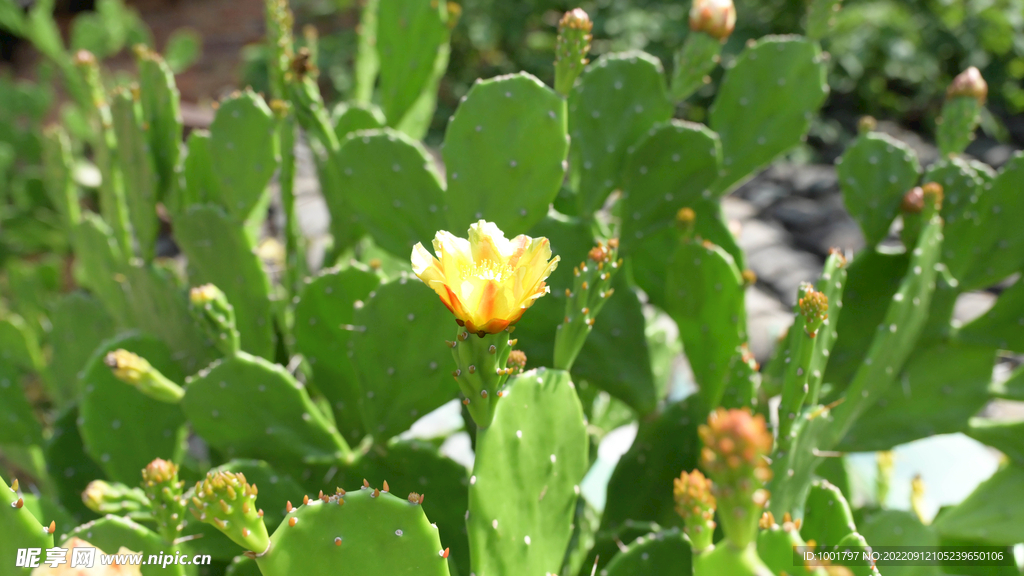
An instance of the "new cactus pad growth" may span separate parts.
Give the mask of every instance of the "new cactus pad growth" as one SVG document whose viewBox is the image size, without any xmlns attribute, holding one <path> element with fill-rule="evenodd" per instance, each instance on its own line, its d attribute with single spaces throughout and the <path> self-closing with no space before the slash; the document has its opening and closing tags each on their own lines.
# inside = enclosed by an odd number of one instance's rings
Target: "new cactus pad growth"
<svg viewBox="0 0 1024 576">
<path fill-rule="evenodd" d="M 559 326 L 555 340 L 554 359 L 554 368 L 570 370 L 594 325 L 597 315 L 614 292 L 612 286 L 613 280 L 623 262 L 618 256 L 619 240 L 613 237 L 606 242 L 601 241 L 588 252 L 588 257 L 573 270 L 574 281 L 572 289 L 566 289 L 566 303 L 565 318 Z"/>
<path fill-rule="evenodd" d="M 555 50 L 556 54 L 555 67 L 555 91 L 564 96 L 568 96 L 574 82 L 588 62 L 587 56 L 590 50 L 593 24 L 586 12 L 579 7 L 565 13 L 559 22 Z"/>
<path fill-rule="evenodd" d="M 246 482 L 245 475 L 222 471 L 208 474 L 205 479 L 197 483 L 190 501 L 192 514 L 197 520 L 214 526 L 243 548 L 257 554 L 264 554 L 269 550 L 270 540 L 262 518 L 264 513 L 256 507 L 257 487 Z"/>
<path fill-rule="evenodd" d="M 190 289 L 189 294 L 189 311 L 193 318 L 216 348 L 225 356 L 229 356 L 239 351 L 240 347 L 240 337 L 236 326 L 234 309 L 222 291 L 212 284 L 207 284 Z"/>
<path fill-rule="evenodd" d="M 676 512 L 683 518 L 686 534 L 689 538 L 695 553 L 699 553 L 710 548 L 716 525 L 714 518 L 716 502 L 713 492 L 712 480 L 707 479 L 698 469 L 688 473 L 684 471 L 679 478 L 674 480 L 673 492 L 676 504 Z"/>
<path fill-rule="evenodd" d="M 183 495 L 184 481 L 179 480 L 179 468 L 175 463 L 160 459 L 155 459 L 142 472 L 142 487 L 151 505 L 152 514 L 157 524 L 159 532 L 164 539 L 170 542 L 174 542 L 182 531 L 186 520 L 185 515 L 186 501 Z"/>
<path fill-rule="evenodd" d="M 184 397 L 184 391 L 179 386 L 165 377 L 147 361 L 138 355 L 123 349 L 119 349 L 107 354 L 104 358 L 104 362 L 118 380 L 136 388 L 149 397 L 162 402 L 177 403 Z"/>
<path fill-rule="evenodd" d="M 768 493 L 764 487 L 773 474 L 765 457 L 771 452 L 773 441 L 762 414 L 754 415 L 748 410 L 740 409 L 725 410 L 719 409 L 711 413 L 706 424 L 699 427 L 699 433 L 704 446 L 701 452 L 701 464 L 713 482 L 712 491 L 718 504 L 719 517 L 730 546 L 736 549 L 742 549 L 754 542 L 761 512 L 768 498 Z"/>
</svg>

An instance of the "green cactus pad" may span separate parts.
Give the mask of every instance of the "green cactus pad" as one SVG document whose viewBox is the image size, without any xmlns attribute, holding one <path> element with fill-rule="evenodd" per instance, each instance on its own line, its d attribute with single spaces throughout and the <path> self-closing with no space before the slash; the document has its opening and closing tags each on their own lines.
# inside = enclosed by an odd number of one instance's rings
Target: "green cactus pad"
<svg viewBox="0 0 1024 576">
<path fill-rule="evenodd" d="M 977 206 L 984 181 L 982 176 L 967 162 L 959 158 L 950 158 L 941 160 L 930 166 L 923 177 L 922 182 L 934 182 L 943 186 L 943 200 L 941 214 L 944 220 L 944 234 L 954 240 L 944 245 L 943 261 L 954 278 L 962 278 L 963 271 L 970 267 L 978 256 L 973 240 L 979 236 L 982 222 Z"/>
<path fill-rule="evenodd" d="M 192 272 L 190 279 L 195 285 L 212 283 L 222 290 L 235 310 L 237 327 L 241 337 L 242 350 L 266 358 L 274 357 L 275 344 L 274 322 L 270 297 L 270 283 L 259 258 L 242 229 L 236 224 L 218 207 L 209 205 L 194 205 L 175 218 L 175 236 L 189 260 L 189 265 Z"/>
<path fill-rule="evenodd" d="M 635 145 L 634 151 L 625 163 L 623 177 L 623 218 L 621 243 L 623 256 L 639 253 L 647 246 L 675 246 L 668 239 L 674 239 L 677 226 L 676 215 L 681 208 L 693 206 L 710 194 L 709 189 L 716 176 L 721 158 L 721 146 L 716 134 L 702 125 L 675 120 L 669 123 L 660 124 L 647 136 Z M 698 224 L 704 215 L 698 213 Z"/>
<path fill-rule="evenodd" d="M 125 324 L 129 316 L 126 300 L 120 284 L 116 278 L 122 264 L 122 254 L 114 239 L 112 229 L 99 217 L 94 213 L 86 212 L 76 229 L 74 235 L 76 242 L 76 254 L 86 277 L 81 280 L 103 304 L 111 315 L 116 319 L 118 324 Z"/>
<path fill-rule="evenodd" d="M 450 45 L 446 43 L 439 48 L 432 63 L 432 74 L 429 81 L 403 118 L 395 127 L 399 131 L 418 141 L 422 140 L 426 137 L 434 118 L 440 84 L 447 70 L 451 51 Z"/>
<path fill-rule="evenodd" d="M 852 551 L 861 552 L 863 548 L 868 546 L 868 543 L 862 535 L 856 532 L 853 532 L 840 541 L 836 549 L 840 553 Z M 871 560 L 861 560 L 860 562 L 848 567 L 849 571 L 855 576 L 880 576 L 879 572 Z"/>
<path fill-rule="evenodd" d="M 180 110 L 180 94 L 175 82 L 173 73 L 165 61 L 157 54 L 148 50 L 136 50 L 139 79 L 139 95 L 147 139 L 159 178 L 158 197 L 165 200 L 178 187 L 177 174 L 183 130 L 183 123 Z"/>
<path fill-rule="evenodd" d="M 541 369 L 525 373 L 512 380 L 498 404 L 491 425 L 477 432 L 476 460 L 470 481 L 468 526 L 473 571 L 477 574 L 540 574 L 560 571 L 569 538 L 581 481 L 589 463 L 586 432 L 582 409 L 567 372 Z"/>
<path fill-rule="evenodd" d="M 725 381 L 732 358 L 738 347 L 746 341 L 746 319 L 743 281 L 730 255 L 717 246 L 684 241 L 675 252 L 669 265 L 668 278 L 665 286 L 666 310 L 678 325 L 686 353 L 700 388 L 699 395 L 707 408 L 718 405 L 723 393 Z"/>
<path fill-rule="evenodd" d="M 117 149 L 119 165 L 125 188 L 125 199 L 138 253 L 144 260 L 151 261 L 155 254 L 155 245 L 159 224 L 156 211 L 158 180 L 157 170 L 147 137 L 140 120 L 141 111 L 135 99 L 130 91 L 122 90 L 113 94 L 111 106 L 114 130 L 118 145 Z"/>
<path fill-rule="evenodd" d="M 530 74 L 521 73 L 476 82 L 448 124 L 443 150 L 447 173 L 448 220 L 452 230 L 465 230 L 472 223 L 482 218 L 494 223 L 510 237 L 525 232 L 544 218 L 562 183 L 568 144 L 565 101 Z"/>
<path fill-rule="evenodd" d="M 400 0 L 380 3 L 376 19 L 377 49 L 380 66 L 379 91 L 382 108 L 390 126 L 396 126 L 405 116 L 424 90 L 431 86 L 436 55 L 448 41 L 447 6 L 445 2 L 425 2 L 421 0 Z"/>
<path fill-rule="evenodd" d="M 56 304 L 50 315 L 50 320 L 53 326 L 50 340 L 53 358 L 60 360 L 49 365 L 51 387 L 54 400 L 60 405 L 71 403 L 77 398 L 77 381 L 78 375 L 93 352 L 97 344 L 113 336 L 115 332 L 113 320 L 100 302 L 84 292 L 75 292 L 63 296 Z"/>
<path fill-rule="evenodd" d="M 721 40 L 705 33 L 688 33 L 683 45 L 675 55 L 674 68 L 670 89 L 672 97 L 676 102 L 683 102 L 695 92 L 704 86 L 708 76 L 719 63 L 722 44 Z"/>
<path fill-rule="evenodd" d="M 149 265 L 130 264 L 124 269 L 125 282 L 121 285 L 128 301 L 134 326 L 143 332 L 157 336 L 169 346 L 178 364 L 184 367 L 186 373 L 191 373 L 205 365 L 216 356 L 216 350 L 207 344 L 200 329 L 193 322 L 188 312 L 187 300 L 175 271 L 166 262 Z"/>
<path fill-rule="evenodd" d="M 365 301 L 365 305 L 355 310 L 353 322 L 354 328 L 350 343 L 350 354 L 363 392 L 359 402 L 368 432 L 381 441 L 405 431 L 419 418 L 455 397 L 458 389 L 451 377 L 452 358 L 450 349 L 445 342 L 452 337 L 455 326 L 454 319 L 444 306 L 439 305 L 437 295 L 419 281 L 404 278 L 381 286 Z"/>
<path fill-rule="evenodd" d="M 858 137 L 837 162 L 837 173 L 845 204 L 849 212 L 859 223 L 869 247 L 874 246 L 886 236 L 893 220 L 898 213 L 904 194 L 914 186 L 921 174 L 920 165 L 914 152 L 905 144 L 887 135 L 879 133 L 868 133 Z"/>
<path fill-rule="evenodd" d="M 722 171 L 712 188 L 714 195 L 720 196 L 786 151 L 800 143 L 809 129 L 811 118 L 823 103 L 827 94 L 826 67 L 817 43 L 795 36 L 766 36 L 744 49 L 722 79 L 716 99 L 710 111 L 710 125 L 721 137 L 723 154 Z"/>
<path fill-rule="evenodd" d="M 954 433 L 964 430 L 970 418 L 989 402 L 988 389 L 997 352 L 991 348 L 951 343 L 938 343 L 927 347 L 918 347 L 909 358 L 899 378 L 870 409 L 860 416 L 837 447 L 843 451 L 862 451 L 885 450 L 910 441 L 938 434 Z"/>
<path fill-rule="evenodd" d="M 32 570 L 13 568 L 18 550 L 24 548 L 39 548 L 43 550 L 53 547 L 53 536 L 32 514 L 24 505 L 24 501 L 18 506 L 20 495 L 10 488 L 4 479 L 0 478 L 0 553 L 5 559 L 6 565 L 5 570 L 13 570 L 12 574 L 23 574 L 27 576 Z M 45 557 L 45 551 L 39 556 L 40 563 Z"/>
<path fill-rule="evenodd" d="M 1010 545 L 1024 541 L 1024 502 L 1017 495 L 1021 486 L 1024 482 L 1024 467 L 1016 464 L 1010 464 L 1003 467 L 987 480 L 979 485 L 968 497 L 959 504 L 943 512 L 933 523 L 935 530 L 944 538 L 969 540 L 988 545 Z"/>
<path fill-rule="evenodd" d="M 42 353 L 36 335 L 22 317 L 13 313 L 6 313 L 4 318 L 0 322 L 0 361 L 7 362 L 13 367 L 26 372 L 43 372 L 44 362 Z"/>
<path fill-rule="evenodd" d="M 190 380 L 181 406 L 196 431 L 213 447 L 231 457 L 263 459 L 273 461 L 319 461 L 343 458 L 349 455 L 349 448 L 334 428 L 313 403 L 302 386 L 280 365 L 240 352 L 235 356 L 216 362 Z"/>
<path fill-rule="evenodd" d="M 440 177 L 429 154 L 421 144 L 396 131 L 395 130 L 361 132 L 344 142 L 335 159 L 351 204 L 358 214 L 360 223 L 373 237 L 377 245 L 402 258 L 408 259 L 414 245 L 419 242 L 429 245 L 436 231 L 446 228 L 445 217 L 445 199 Z"/>
<path fill-rule="evenodd" d="M 974 138 L 974 133 L 977 128 L 981 118 L 982 103 L 976 98 L 971 96 L 955 96 L 946 100 L 942 109 L 941 115 L 937 122 L 936 137 L 940 155 L 945 156 L 962 153 Z"/>
<path fill-rule="evenodd" d="M 838 333 L 827 363 L 824 381 L 844 387 L 850 381 L 862 362 L 893 297 L 908 268 L 909 253 L 892 254 L 870 249 L 861 250 L 847 268 L 848 277 L 843 295 L 844 308 L 856 310 L 856 314 L 843 314 L 834 327 Z M 826 400 L 831 401 L 837 398 L 830 394 Z"/>
<path fill-rule="evenodd" d="M 66 232 L 71 233 L 81 220 L 81 211 L 78 198 L 78 188 L 73 179 L 73 172 L 74 168 L 70 140 L 66 132 L 61 127 L 45 131 L 42 143 L 42 163 L 44 171 L 45 188 L 53 205 L 61 216 Z"/>
<path fill-rule="evenodd" d="M 692 569 L 692 553 L 689 541 L 678 528 L 639 537 L 627 546 L 608 563 L 601 573 L 610 576 L 631 576 L 639 574 L 690 574 Z"/>
<path fill-rule="evenodd" d="M 807 11 L 807 15 L 805 27 L 807 37 L 813 40 L 820 40 L 828 35 L 834 27 L 836 23 L 836 16 L 840 10 L 842 5 L 842 0 L 813 0 L 808 4 Z"/>
<path fill-rule="evenodd" d="M 753 544 L 742 549 L 736 548 L 725 542 L 693 559 L 693 576 L 714 576 L 722 574 L 728 574 L 738 576 L 769 576 L 773 574 L 760 558 Z"/>
<path fill-rule="evenodd" d="M 673 481 L 684 470 L 692 470 L 697 467 L 701 445 L 697 433 L 697 427 L 706 420 L 706 413 L 700 410 L 693 396 L 684 401 L 669 404 L 655 417 L 642 420 L 635 440 L 627 453 L 621 457 L 608 484 L 608 497 L 601 523 L 601 531 L 615 530 L 629 521 L 655 521 L 666 527 L 678 522 L 673 494 Z"/>
<path fill-rule="evenodd" d="M 354 102 L 342 102 L 335 106 L 331 114 L 331 121 L 338 141 L 342 142 L 356 131 L 383 128 L 386 124 L 386 119 L 381 110 L 376 105 Z"/>
<path fill-rule="evenodd" d="M 901 510 L 880 510 L 868 514 L 860 522 L 859 531 L 868 542 L 884 546 L 930 546 L 949 545 L 941 540 L 932 528 L 923 524 L 913 512 Z M 944 572 L 941 566 L 907 566 L 892 565 L 884 567 L 886 576 L 941 576 Z M 984 570 L 984 576 L 1001 576 L 1006 568 L 983 567 L 956 567 L 956 572 L 963 574 L 978 574 L 977 570 Z"/>
<path fill-rule="evenodd" d="M 587 67 L 577 82 L 569 97 L 569 120 L 572 143 L 570 154 L 572 187 L 576 190 L 580 212 L 587 217 L 600 208 L 609 194 L 621 184 L 627 157 L 633 147 L 654 125 L 671 119 L 674 107 L 668 95 L 661 63 L 657 58 L 642 52 L 635 51 L 602 56 Z"/>
<path fill-rule="evenodd" d="M 111 480 L 133 485 L 139 483 L 139 473 L 153 458 L 158 457 L 168 460 L 177 460 L 181 454 L 184 417 L 179 407 L 152 399 L 138 390 L 118 380 L 104 361 L 106 354 L 116 349 L 124 349 L 143 357 L 156 369 L 172 381 L 180 382 L 185 377 L 166 344 L 151 337 L 131 334 L 102 343 L 86 365 L 79 381 L 81 400 L 78 426 L 88 453 L 100 466 Z"/>
<path fill-rule="evenodd" d="M 145 564 L 150 556 L 164 554 L 171 550 L 171 545 L 163 540 L 160 536 L 148 528 L 129 519 L 112 515 L 108 515 L 74 528 L 61 537 L 63 547 L 70 538 L 78 538 L 87 542 L 108 554 L 115 554 L 123 547 L 135 553 L 141 553 L 143 557 L 142 576 L 156 576 L 161 575 L 184 576 L 185 568 L 181 565 L 169 563 L 166 568 L 158 564 Z"/>
<path fill-rule="evenodd" d="M 221 101 L 210 130 L 209 152 L 213 161 L 211 169 L 219 184 L 220 198 L 228 213 L 235 222 L 244 222 L 249 220 L 255 208 L 260 205 L 266 193 L 266 187 L 277 168 L 279 160 L 279 153 L 276 135 L 276 121 L 270 109 L 261 97 L 250 90 L 246 90 Z"/>
<path fill-rule="evenodd" d="M 232 561 L 225 571 L 225 576 L 264 576 L 260 570 L 255 560 L 246 556 L 237 556 Z"/>
<path fill-rule="evenodd" d="M 960 279 L 960 289 L 965 290 L 983 288 L 994 284 L 1018 270 L 1024 258 L 1024 228 L 1018 225 L 1024 210 L 1024 198 L 1019 192 L 1024 186 L 1024 152 L 1018 152 L 1006 163 L 993 181 L 979 196 L 979 201 L 976 208 L 983 222 L 980 233 L 972 243 L 977 255 L 973 260 L 973 265 L 964 272 Z"/>
<path fill-rule="evenodd" d="M 362 393 L 353 362 L 348 353 L 353 331 L 345 328 L 353 323 L 356 303 L 364 301 L 379 284 L 379 277 L 375 274 L 355 268 L 347 268 L 342 270 L 330 269 L 311 279 L 304 285 L 294 310 L 294 333 L 296 350 L 304 355 L 312 369 L 312 385 L 329 400 L 339 430 L 349 443 L 357 444 L 365 434 L 359 403 Z"/>
<path fill-rule="evenodd" d="M 910 354 L 927 318 L 923 311 L 928 310 L 935 287 L 936 272 L 943 240 L 941 219 L 937 214 L 931 216 L 922 230 L 917 245 L 912 251 L 907 273 L 893 297 L 865 358 L 846 391 L 847 401 L 839 405 L 832 413 L 835 419 L 825 446 L 835 445 L 850 428 L 854 420 L 881 397 L 895 379 Z"/>
<path fill-rule="evenodd" d="M 293 510 L 271 536 L 270 552 L 256 559 L 261 571 L 265 576 L 283 576 L 293 574 L 334 574 L 340 576 L 361 576 L 371 574 L 419 576 L 449 576 L 446 550 L 439 539 L 438 530 L 425 515 L 421 506 L 408 500 L 377 489 L 351 490 L 343 496 L 332 495 L 330 501 L 311 499 L 309 503 Z"/>
<path fill-rule="evenodd" d="M 46 441 L 44 448 L 47 466 L 47 471 L 55 486 L 58 502 L 79 520 L 94 517 L 94 513 L 84 506 L 81 496 L 88 483 L 96 479 L 101 479 L 105 477 L 101 468 L 87 455 L 77 424 L 79 412 L 75 405 L 59 414 L 54 422 L 51 435 Z"/>
<path fill-rule="evenodd" d="M 425 497 L 421 505 L 426 515 L 437 525 L 441 540 L 445 547 L 450 547 L 450 559 L 458 568 L 458 574 L 470 574 L 470 558 L 465 515 L 468 509 L 468 497 L 469 475 L 465 467 L 441 454 L 431 443 L 417 440 L 404 440 L 371 450 L 358 461 L 355 467 L 359 479 L 367 479 L 373 483 L 388 481 L 393 492 L 399 496 L 413 491 Z"/>
<path fill-rule="evenodd" d="M 1000 420 L 984 418 L 971 418 L 965 434 L 1000 451 L 1018 466 L 1024 465 L 1024 419 L 1010 420 Z"/>
<path fill-rule="evenodd" d="M 181 213 L 192 204 L 213 203 L 221 204 L 221 188 L 218 178 L 213 169 L 214 159 L 212 149 L 212 138 L 210 133 L 204 129 L 191 132 L 187 140 L 188 153 L 183 163 L 183 168 L 185 184 L 177 198 L 172 197 L 171 207 L 174 214 Z"/>
<path fill-rule="evenodd" d="M 775 524 L 766 528 L 762 523 L 761 529 L 758 534 L 756 547 L 758 554 L 767 566 L 776 574 L 795 572 L 799 573 L 794 561 L 793 555 L 795 546 L 807 546 L 800 533 L 793 524 L 784 522 L 782 526 Z"/>
<path fill-rule="evenodd" d="M 614 530 L 608 531 L 598 531 L 594 536 L 594 544 L 588 552 L 580 566 L 579 576 L 590 576 L 596 564 L 598 573 L 621 551 L 619 543 L 627 546 L 638 538 L 662 531 L 661 527 L 657 523 L 649 522 L 639 522 L 631 520 L 626 520 Z"/>
<path fill-rule="evenodd" d="M 640 414 L 650 414 L 656 407 L 657 395 L 645 333 L 645 320 L 641 303 L 636 293 L 620 275 L 615 283 L 615 292 L 608 300 L 587 339 L 572 370 L 573 379 L 577 381 L 585 380 L 624 402 Z"/>
<path fill-rule="evenodd" d="M 42 443 L 42 428 L 33 411 L 32 407 L 29 403 L 22 388 L 20 371 L 6 361 L 0 361 L 0 424 L 0 444 L 10 444 L 24 446 L 38 445 Z"/>
<path fill-rule="evenodd" d="M 820 480 L 812 483 L 805 504 L 805 509 L 800 534 L 804 540 L 814 540 L 818 545 L 833 546 L 841 542 L 848 535 L 857 531 L 850 506 L 840 490 L 826 481 Z"/>
</svg>

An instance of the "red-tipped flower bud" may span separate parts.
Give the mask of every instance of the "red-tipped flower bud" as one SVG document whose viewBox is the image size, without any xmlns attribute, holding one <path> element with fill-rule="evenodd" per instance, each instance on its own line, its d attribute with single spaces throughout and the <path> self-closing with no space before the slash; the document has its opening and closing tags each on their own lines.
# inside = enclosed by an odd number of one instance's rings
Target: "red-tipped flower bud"
<svg viewBox="0 0 1024 576">
<path fill-rule="evenodd" d="M 970 97 L 977 99 L 979 103 L 984 104 L 987 98 L 988 91 L 988 87 L 986 82 L 977 68 L 972 66 L 962 72 L 953 79 L 947 90 L 947 99 L 963 96 Z"/>
<path fill-rule="evenodd" d="M 762 415 L 752 415 L 747 409 L 735 409 L 727 410 L 719 408 L 709 416 L 708 423 L 699 427 L 699 433 L 704 445 L 701 456 L 703 467 L 714 481 L 713 492 L 718 502 L 723 529 L 734 546 L 743 549 L 754 540 L 757 529 L 757 521 L 768 498 L 764 485 L 773 475 L 765 458 L 773 446 L 773 439 Z"/>
</svg>

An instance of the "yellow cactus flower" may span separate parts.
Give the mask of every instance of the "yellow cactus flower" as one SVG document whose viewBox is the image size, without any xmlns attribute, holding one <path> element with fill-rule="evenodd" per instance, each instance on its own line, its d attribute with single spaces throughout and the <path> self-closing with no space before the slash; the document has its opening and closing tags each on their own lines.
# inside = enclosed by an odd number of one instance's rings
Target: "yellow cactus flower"
<svg viewBox="0 0 1024 576">
<path fill-rule="evenodd" d="M 468 239 L 457 237 L 446 231 L 438 231 L 433 242 L 435 257 L 419 242 L 414 248 L 411 257 L 413 269 L 417 276 L 438 294 L 442 301 L 455 316 L 460 326 L 465 326 L 469 332 L 480 335 L 498 333 L 515 324 L 536 299 L 550 291 L 545 281 L 556 267 L 560 257 L 552 257 L 549 241 L 545 238 L 531 238 L 522 234 L 509 241 L 495 224 L 481 220 L 470 226 Z"/>
</svg>

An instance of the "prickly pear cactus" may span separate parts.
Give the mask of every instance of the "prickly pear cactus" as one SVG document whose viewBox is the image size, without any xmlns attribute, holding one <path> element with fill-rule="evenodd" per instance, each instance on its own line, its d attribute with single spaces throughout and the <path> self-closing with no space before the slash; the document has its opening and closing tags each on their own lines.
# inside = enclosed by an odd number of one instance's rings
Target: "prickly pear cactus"
<svg viewBox="0 0 1024 576">
<path fill-rule="evenodd" d="M 521 374 L 510 383 L 495 412 L 493 423 L 477 432 L 477 457 L 470 482 L 468 524 L 472 570 L 478 574 L 507 573 L 545 573 L 560 570 L 579 493 L 579 484 L 587 468 L 587 443 L 582 410 L 568 373 L 542 369 Z"/>
<path fill-rule="evenodd" d="M 557 194 L 565 172 L 564 164 L 569 146 L 566 130 L 566 104 L 559 96 L 530 75 L 522 73 L 476 82 L 448 124 L 443 150 L 447 174 L 448 223 L 454 230 L 462 230 L 481 218 L 492 221 L 508 234 L 524 233 L 547 214 L 547 208 Z"/>
<path fill-rule="evenodd" d="M 303 505 L 290 510 L 285 519 L 271 536 L 268 550 L 255 558 L 264 576 L 282 576 L 298 573 L 351 575 L 376 574 L 448 576 L 449 549 L 443 547 L 436 526 L 430 523 L 418 501 L 417 493 L 404 498 L 391 494 L 385 481 L 383 489 L 364 487 L 346 492 L 340 488 L 319 498 L 307 498 Z"/>
<path fill-rule="evenodd" d="M 4 480 L 0 478 L 0 551 L 7 560 L 18 558 L 18 549 L 39 548 L 43 550 L 53 547 L 53 528 L 44 526 L 24 507 L 24 501 L 19 492 L 19 484 L 17 480 L 13 480 L 10 487 Z M 30 570 L 14 568 L 14 574 L 29 574 Z M 7 570 L 12 570 L 9 562 Z"/>
<path fill-rule="evenodd" d="M 218 361 L 194 377 L 187 383 L 181 407 L 195 430 L 211 445 L 231 457 L 245 457 L 294 462 L 342 459 L 349 455 L 349 448 L 336 429 L 313 403 L 305 389 L 283 367 L 241 352 L 234 356 Z"/>
<path fill-rule="evenodd" d="M 608 195 L 621 183 L 625 161 L 635 143 L 652 127 L 671 118 L 673 107 L 667 93 L 661 62 L 642 51 L 603 56 L 587 67 L 570 94 L 569 103 L 569 124 L 573 142 L 570 152 L 571 173 L 570 180 L 577 195 L 578 210 L 584 216 L 589 216 L 601 207 Z"/>
</svg>

